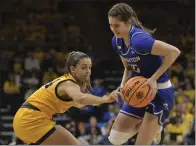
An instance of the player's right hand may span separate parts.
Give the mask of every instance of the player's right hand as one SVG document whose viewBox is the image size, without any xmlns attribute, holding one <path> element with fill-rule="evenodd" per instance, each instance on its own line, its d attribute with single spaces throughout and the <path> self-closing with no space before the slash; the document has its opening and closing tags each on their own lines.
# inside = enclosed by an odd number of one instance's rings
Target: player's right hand
<svg viewBox="0 0 196 146">
<path fill-rule="evenodd" d="M 112 91 L 108 96 L 107 99 L 109 103 L 112 102 L 114 102 L 116 100 L 118 103 L 118 97 L 122 94 L 117 90 Z"/>
</svg>

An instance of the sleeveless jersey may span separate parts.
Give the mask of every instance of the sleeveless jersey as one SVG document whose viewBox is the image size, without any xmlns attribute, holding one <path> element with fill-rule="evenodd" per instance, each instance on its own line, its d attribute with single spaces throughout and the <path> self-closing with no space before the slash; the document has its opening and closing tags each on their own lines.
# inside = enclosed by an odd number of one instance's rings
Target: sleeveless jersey
<svg viewBox="0 0 196 146">
<path fill-rule="evenodd" d="M 57 92 L 57 88 L 60 83 L 70 80 L 74 82 L 76 82 L 74 78 L 73 78 L 71 74 L 66 74 L 62 76 L 61 76 L 50 82 L 44 85 L 31 95 L 27 100 L 27 102 L 33 105 L 38 108 L 45 113 L 51 117 L 52 117 L 52 115 L 59 113 L 63 113 L 69 109 L 71 107 L 77 104 L 78 103 L 73 102 L 73 101 L 71 98 L 67 97 L 66 99 L 59 96 Z"/>
</svg>

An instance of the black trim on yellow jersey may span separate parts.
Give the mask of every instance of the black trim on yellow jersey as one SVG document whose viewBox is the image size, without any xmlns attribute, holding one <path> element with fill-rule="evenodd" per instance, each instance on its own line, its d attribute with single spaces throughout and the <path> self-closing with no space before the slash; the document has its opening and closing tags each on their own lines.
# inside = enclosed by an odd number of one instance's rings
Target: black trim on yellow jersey
<svg viewBox="0 0 196 146">
<path fill-rule="evenodd" d="M 32 109 L 38 111 L 40 111 L 40 109 L 39 109 L 33 105 L 27 102 L 24 102 L 20 108 L 25 108 Z"/>
<path fill-rule="evenodd" d="M 73 101 L 73 99 L 69 97 L 64 97 L 64 98 L 58 95 L 57 90 L 57 88 L 62 82 L 71 81 L 75 83 L 77 83 L 75 81 L 71 79 L 67 79 L 67 80 L 60 81 L 56 86 L 55 89 L 55 93 L 56 95 L 60 100 L 68 102 Z"/>
</svg>

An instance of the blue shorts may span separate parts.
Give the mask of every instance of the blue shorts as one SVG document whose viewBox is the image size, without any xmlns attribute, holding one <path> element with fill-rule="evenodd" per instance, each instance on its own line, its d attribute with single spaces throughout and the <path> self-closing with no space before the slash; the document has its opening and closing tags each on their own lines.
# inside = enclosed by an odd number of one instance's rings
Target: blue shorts
<svg viewBox="0 0 196 146">
<path fill-rule="evenodd" d="M 175 98 L 174 94 L 174 90 L 173 87 L 168 87 L 170 88 L 162 89 L 158 89 L 156 96 L 152 101 L 150 104 L 145 107 L 141 108 L 137 108 L 129 105 L 126 103 L 124 103 L 120 111 L 120 112 L 138 119 L 143 119 L 145 112 L 148 112 L 157 116 L 158 117 L 158 121 L 160 125 L 163 125 L 164 122 L 167 117 L 168 117 L 171 110 L 173 106 Z"/>
</svg>

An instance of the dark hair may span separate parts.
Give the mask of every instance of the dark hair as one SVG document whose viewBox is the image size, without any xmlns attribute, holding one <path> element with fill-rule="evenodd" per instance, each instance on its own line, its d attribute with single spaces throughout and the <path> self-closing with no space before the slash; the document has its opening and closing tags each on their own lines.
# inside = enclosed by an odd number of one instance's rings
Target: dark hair
<svg viewBox="0 0 196 146">
<path fill-rule="evenodd" d="M 67 68 L 69 72 L 70 73 L 71 73 L 70 66 L 74 66 L 75 67 L 81 59 L 85 58 L 89 58 L 90 57 L 86 54 L 82 52 L 77 51 L 73 51 L 70 53 L 69 54 L 67 58 Z"/>
<path fill-rule="evenodd" d="M 121 21 L 125 22 L 125 23 L 129 21 L 130 19 L 132 24 L 133 25 L 146 31 L 151 34 L 155 32 L 156 30 L 157 29 L 152 30 L 147 28 L 143 26 L 141 22 L 139 21 L 137 16 L 133 9 L 132 8 L 132 7 L 127 4 L 123 3 L 119 3 L 115 4 L 110 10 L 109 9 L 108 16 L 112 17 L 116 17 Z"/>
<path fill-rule="evenodd" d="M 82 52 L 77 51 L 73 51 L 70 53 L 69 54 L 67 58 L 66 64 L 68 72 L 68 73 L 72 74 L 71 73 L 70 67 L 72 66 L 76 67 L 76 66 L 79 62 L 80 60 L 86 58 L 90 58 L 88 55 Z M 90 79 L 88 83 L 85 83 L 88 90 L 91 89 Z"/>
</svg>

